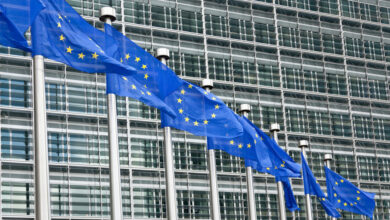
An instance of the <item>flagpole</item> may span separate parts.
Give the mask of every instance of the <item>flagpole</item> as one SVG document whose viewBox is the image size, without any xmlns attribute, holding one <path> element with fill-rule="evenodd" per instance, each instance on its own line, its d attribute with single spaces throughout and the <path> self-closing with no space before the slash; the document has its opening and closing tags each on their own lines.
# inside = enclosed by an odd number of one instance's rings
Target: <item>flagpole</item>
<svg viewBox="0 0 390 220">
<path fill-rule="evenodd" d="M 306 194 L 305 196 L 306 208 L 306 216 L 307 220 L 312 220 L 313 218 L 312 214 L 312 210 L 311 199 L 310 194 Z M 304 148 L 308 147 L 308 141 L 306 140 L 300 140 L 299 143 L 298 147 L 300 147 L 304 157 L 307 158 L 306 151 L 305 151 L 306 149 Z"/>
<path fill-rule="evenodd" d="M 280 220 L 286 220 L 286 212 L 285 201 L 284 196 L 283 185 L 282 181 L 277 181 L 278 200 L 279 204 Z M 277 132 L 280 131 L 280 125 L 276 123 L 272 123 L 270 127 L 270 131 L 273 135 L 273 137 L 276 143 L 278 143 L 278 136 Z"/>
<path fill-rule="evenodd" d="M 33 71 L 34 99 L 33 97 L 34 105 L 34 126 L 35 156 L 34 160 L 35 180 L 35 218 L 41 220 L 51 220 L 50 196 L 49 173 L 47 138 L 47 129 L 46 122 L 47 118 L 46 111 L 45 83 L 44 68 L 44 60 L 42 55 L 35 55 L 33 58 Z"/>
<path fill-rule="evenodd" d="M 208 149 L 208 165 L 209 175 L 210 193 L 211 199 L 210 203 L 211 209 L 211 215 L 213 220 L 219 220 L 221 219 L 220 214 L 219 199 L 219 195 L 217 183 L 216 164 L 215 155 L 215 151 L 214 149 L 210 149 L 209 151 Z M 202 82 L 202 88 L 209 92 L 213 87 L 213 81 L 209 79 L 203 79 Z"/>
<path fill-rule="evenodd" d="M 165 156 L 164 160 L 165 164 L 165 175 L 166 195 L 167 217 L 168 220 L 173 220 L 177 219 L 176 191 L 175 186 L 174 163 L 173 155 L 171 131 L 171 127 L 164 127 L 164 146 L 165 146 L 164 150 Z M 167 65 L 167 61 L 170 57 L 169 53 L 169 49 L 165 48 L 157 48 L 157 57 L 163 64 Z"/>
<path fill-rule="evenodd" d="M 332 154 L 325 154 L 324 157 L 324 161 L 326 166 L 330 169 L 331 169 L 331 160 L 333 159 Z M 335 220 L 337 219 L 333 217 L 330 219 Z M 328 196 L 329 198 L 329 195 Z"/>
<path fill-rule="evenodd" d="M 121 183 L 120 169 L 119 148 L 117 128 L 117 115 L 116 98 L 115 94 L 109 93 L 107 96 L 107 111 L 108 125 L 109 147 L 109 161 L 110 183 L 110 196 L 111 220 L 123 220 L 122 202 Z M 116 21 L 116 13 L 114 8 L 110 7 L 104 7 L 100 9 L 100 19 L 101 21 L 111 25 L 112 21 Z"/>
<path fill-rule="evenodd" d="M 255 198 L 253 182 L 253 174 L 252 167 L 248 167 L 250 166 L 246 167 L 247 190 L 248 210 L 249 220 L 256 220 L 256 213 Z M 240 107 L 239 112 L 243 114 L 247 119 L 251 108 L 249 104 L 241 104 Z"/>
</svg>

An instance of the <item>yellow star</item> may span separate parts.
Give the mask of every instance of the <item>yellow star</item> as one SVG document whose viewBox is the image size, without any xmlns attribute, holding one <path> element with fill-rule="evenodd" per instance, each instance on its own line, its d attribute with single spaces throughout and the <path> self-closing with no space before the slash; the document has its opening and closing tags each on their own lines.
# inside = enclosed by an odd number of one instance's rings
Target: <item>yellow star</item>
<svg viewBox="0 0 390 220">
<path fill-rule="evenodd" d="M 185 90 L 183 89 L 181 90 L 181 94 L 185 95 L 183 94 L 185 94 Z"/>
<path fill-rule="evenodd" d="M 69 46 L 67 49 L 67 53 L 70 53 L 71 54 L 73 49 Z"/>
<path fill-rule="evenodd" d="M 180 99 L 177 99 L 177 101 L 178 103 L 182 103 L 182 99 L 178 98 Z"/>
<path fill-rule="evenodd" d="M 231 139 L 230 144 L 233 145 L 234 143 L 233 139 L 232 141 Z"/>
<path fill-rule="evenodd" d="M 79 53 L 78 56 L 79 59 L 84 59 L 85 55 L 83 53 Z"/>
<path fill-rule="evenodd" d="M 138 57 L 136 57 L 135 61 L 138 62 L 140 61 L 140 58 Z"/>
<path fill-rule="evenodd" d="M 145 83 L 144 88 L 147 88 L 147 85 Z"/>
<path fill-rule="evenodd" d="M 185 119 L 186 122 L 189 122 L 190 119 L 187 117 Z"/>
<path fill-rule="evenodd" d="M 219 105 L 215 105 L 215 109 L 219 109 Z"/>
<path fill-rule="evenodd" d="M 239 143 L 238 148 L 242 148 L 242 144 L 240 144 Z"/>
<path fill-rule="evenodd" d="M 210 116 L 213 118 L 217 117 L 216 116 L 214 113 Z"/>
<path fill-rule="evenodd" d="M 344 203 L 344 206 L 347 206 L 347 203 Z"/>
<path fill-rule="evenodd" d="M 183 109 L 179 109 L 179 113 L 182 114 L 183 113 Z"/>
<path fill-rule="evenodd" d="M 97 59 L 99 55 L 97 53 L 96 55 L 96 51 L 93 55 L 92 53 L 92 58 L 95 59 Z"/>
<path fill-rule="evenodd" d="M 206 91 L 203 92 L 205 93 L 203 94 L 208 95 L 208 92 Z"/>
<path fill-rule="evenodd" d="M 130 57 L 129 53 L 128 55 L 127 53 L 125 57 L 126 59 L 127 61 Z"/>
<path fill-rule="evenodd" d="M 194 85 L 189 84 L 188 87 L 189 88 L 191 89 L 193 86 Z"/>
<path fill-rule="evenodd" d="M 335 184 L 338 185 L 338 182 L 336 180 Z"/>
<path fill-rule="evenodd" d="M 322 198 L 323 201 L 325 201 L 325 198 Z"/>
<path fill-rule="evenodd" d="M 196 121 L 194 122 L 194 126 L 198 126 L 199 123 Z"/>
<path fill-rule="evenodd" d="M 285 167 L 285 165 L 283 164 L 281 164 L 281 167 Z"/>
<path fill-rule="evenodd" d="M 251 148 L 251 144 L 247 144 L 247 148 Z"/>
<path fill-rule="evenodd" d="M 58 15 L 58 18 L 62 20 L 63 20 L 62 16 L 60 15 Z"/>
<path fill-rule="evenodd" d="M 255 134 L 256 138 L 258 138 L 258 134 Z"/>
<path fill-rule="evenodd" d="M 151 96 L 151 94 L 148 90 L 147 95 Z"/>
<path fill-rule="evenodd" d="M 212 100 L 216 100 L 216 98 L 214 97 L 212 97 Z"/>
<path fill-rule="evenodd" d="M 278 169 L 278 167 L 276 165 L 274 169 Z"/>
<path fill-rule="evenodd" d="M 334 197 L 337 197 L 337 195 L 338 194 L 334 193 Z"/>
<path fill-rule="evenodd" d="M 204 120 L 204 124 L 207 125 L 208 123 L 208 121 L 206 120 Z"/>
<path fill-rule="evenodd" d="M 354 202 L 355 205 L 358 203 Z"/>
<path fill-rule="evenodd" d="M 254 141 L 255 145 L 257 142 L 255 139 Z"/>
<path fill-rule="evenodd" d="M 123 76 L 122 79 L 126 81 L 129 80 L 127 78 Z"/>
<path fill-rule="evenodd" d="M 148 74 L 145 74 L 144 78 L 147 79 L 148 79 L 149 75 L 148 77 Z"/>
<path fill-rule="evenodd" d="M 342 183 L 345 181 L 342 179 L 339 181 Z"/>
<path fill-rule="evenodd" d="M 141 93 L 142 95 L 146 95 L 145 94 L 142 90 Z"/>
<path fill-rule="evenodd" d="M 135 91 L 136 87 L 133 83 L 132 88 L 133 89 L 134 89 Z"/>
<path fill-rule="evenodd" d="M 353 206 L 352 202 L 351 204 L 350 202 L 350 206 Z"/>
<path fill-rule="evenodd" d="M 340 202 L 341 204 L 341 200 L 337 200 L 339 204 Z"/>
<path fill-rule="evenodd" d="M 270 168 L 268 167 L 265 169 L 270 170 Z"/>
<path fill-rule="evenodd" d="M 142 69 L 144 69 L 144 71 L 147 67 L 147 65 L 142 65 Z"/>
<path fill-rule="evenodd" d="M 64 41 L 65 39 L 65 38 L 61 33 L 60 37 L 60 41 Z"/>
<path fill-rule="evenodd" d="M 123 59 L 121 57 L 120 62 L 123 63 Z"/>
<path fill-rule="evenodd" d="M 357 197 L 358 202 L 360 199 L 360 197 Z"/>
<path fill-rule="evenodd" d="M 360 191 L 357 191 L 358 194 L 360 194 Z"/>
<path fill-rule="evenodd" d="M 58 28 L 61 28 L 62 27 L 60 22 L 58 22 L 57 25 Z"/>
</svg>

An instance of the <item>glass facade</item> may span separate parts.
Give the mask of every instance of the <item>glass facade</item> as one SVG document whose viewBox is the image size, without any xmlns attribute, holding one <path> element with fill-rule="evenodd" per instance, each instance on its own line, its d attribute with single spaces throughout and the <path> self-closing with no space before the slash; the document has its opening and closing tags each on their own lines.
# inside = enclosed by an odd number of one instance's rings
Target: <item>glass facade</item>
<svg viewBox="0 0 390 220">
<path fill-rule="evenodd" d="M 150 0 L 112 0 L 118 19 L 113 25 L 152 54 L 158 47 L 168 47 L 171 52 L 170 66 L 180 77 L 198 84 L 208 75 L 215 83 L 213 91 L 235 111 L 243 102 L 252 105 L 250 120 L 267 132 L 271 123 L 279 123 L 282 130 L 279 135 L 280 144 L 296 161 L 300 163 L 300 150 L 297 145 L 300 139 L 309 139 L 308 162 L 321 185 L 325 188 L 325 177 L 322 169 L 324 154 L 333 153 L 332 168 L 363 189 L 377 194 L 374 219 L 390 219 L 390 67 L 388 63 L 390 59 L 390 2 L 383 0 L 370 1 L 364 0 L 203 0 Z M 54 219 L 109 219 L 108 141 L 106 111 L 105 78 L 103 74 L 86 74 L 47 59 L 45 65 L 48 118 L 47 122 L 50 172 L 51 213 Z M 0 191 L 0 218 L 5 219 L 34 219 L 33 125 L 32 78 L 32 64 L 30 55 L 15 49 L 0 47 L 0 140 L 1 144 Z M 166 217 L 163 145 L 158 111 L 132 99 L 119 97 L 117 101 L 123 208 L 124 219 L 161 219 Z M 179 219 L 210 219 L 206 142 L 204 138 L 173 129 L 173 136 L 178 212 Z M 243 161 L 217 150 L 216 158 L 221 215 L 223 219 L 247 219 L 245 171 Z M 276 184 L 270 175 L 254 173 L 257 219 L 278 219 Z M 98 28 L 103 28 L 99 18 L 99 8 L 109 5 L 110 0 L 67 0 L 87 20 Z M 305 211 L 302 179 L 292 179 L 293 187 L 301 211 L 287 214 L 289 219 L 305 219 Z M 314 219 L 329 219 L 317 201 L 313 200 Z M 364 217 L 342 211 L 343 219 L 364 219 Z"/>
</svg>

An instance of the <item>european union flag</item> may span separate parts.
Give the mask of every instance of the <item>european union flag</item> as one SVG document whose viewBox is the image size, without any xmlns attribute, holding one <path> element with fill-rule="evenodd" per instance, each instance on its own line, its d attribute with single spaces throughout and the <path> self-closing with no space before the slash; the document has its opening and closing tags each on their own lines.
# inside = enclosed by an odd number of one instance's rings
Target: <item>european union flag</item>
<svg viewBox="0 0 390 220">
<path fill-rule="evenodd" d="M 30 26 L 39 12 L 44 8 L 44 4 L 39 0 L 1 0 L 0 3 L 0 44 L 11 47 L 17 48 L 26 51 L 30 52 L 31 49 L 26 40 L 24 34 Z"/>
<path fill-rule="evenodd" d="M 32 38 L 33 55 L 42 55 L 50 59 L 61 62 L 81 71 L 92 73 L 101 72 L 111 72 L 120 73 L 124 75 L 131 75 L 135 73 L 135 69 L 124 65 L 107 55 L 105 51 L 110 49 L 116 45 L 113 39 L 108 40 L 103 32 L 98 30 L 90 25 L 64 0 L 41 0 L 47 6 L 39 14 L 33 23 L 31 32 Z"/>
<path fill-rule="evenodd" d="M 244 116 L 241 117 L 234 113 L 233 113 L 236 119 L 241 125 L 243 129 L 242 135 L 232 138 L 208 137 L 207 140 L 207 145 L 208 149 L 217 149 L 222 150 L 234 156 L 240 157 L 245 159 L 257 161 L 256 146 L 257 142 L 256 133 L 255 129 L 253 129 L 252 125 L 248 123 Z"/>
<path fill-rule="evenodd" d="M 119 74 L 111 73 L 107 73 L 106 78 L 107 94 L 112 93 L 121 96 L 131 97 L 140 101 L 146 104 L 157 108 L 175 117 L 176 113 L 160 99 L 155 95 L 148 90 L 148 88 L 141 84 L 132 77 L 130 76 L 126 76 Z"/>
<path fill-rule="evenodd" d="M 235 137 L 241 135 L 243 131 L 243 128 L 232 111 L 219 99 L 211 93 L 197 86 L 183 80 L 181 86 L 165 98 L 165 103 L 173 109 L 177 114 L 178 112 L 176 119 L 162 112 L 161 119 L 162 127 L 170 126 L 171 127 L 189 132 L 199 136 L 216 137 Z"/>
<path fill-rule="evenodd" d="M 375 208 L 375 199 L 374 201 L 375 194 L 361 190 L 351 183 L 346 179 L 334 172 L 325 166 L 326 181 L 329 200 L 333 203 L 335 207 L 340 209 L 359 214 L 365 215 L 373 219 L 373 215 Z"/>
<path fill-rule="evenodd" d="M 307 194 L 314 195 L 316 196 L 328 215 L 336 218 L 341 217 L 341 216 L 334 205 L 326 198 L 317 181 L 309 167 L 303 155 L 303 153 L 301 153 L 302 165 L 302 170 L 304 185 L 304 193 Z"/>
<path fill-rule="evenodd" d="M 163 99 L 168 95 L 174 91 L 180 86 L 181 86 L 183 81 L 170 69 L 149 53 L 118 31 L 109 24 L 105 24 L 105 33 L 108 38 L 113 38 L 118 46 L 117 48 L 111 48 L 107 53 L 115 59 L 125 65 L 130 66 L 136 69 L 137 74 L 131 76 L 163 101 Z M 116 94 L 114 90 L 111 91 Z M 120 87 L 118 87 L 119 91 Z"/>
<path fill-rule="evenodd" d="M 285 201 L 286 207 L 292 212 L 293 212 L 300 209 L 298 206 L 297 202 L 293 193 L 293 191 L 288 177 L 275 177 L 276 182 L 281 181 L 283 185 L 283 186 Z"/>
<path fill-rule="evenodd" d="M 271 139 L 268 135 L 258 128 L 248 120 L 246 119 L 248 123 L 250 123 L 256 132 L 257 143 L 256 147 L 257 161 L 249 160 L 245 161 L 246 166 L 250 166 L 260 172 L 268 173 L 276 177 L 301 177 L 301 165 L 297 164 L 285 151 L 278 146 L 274 139 Z"/>
</svg>

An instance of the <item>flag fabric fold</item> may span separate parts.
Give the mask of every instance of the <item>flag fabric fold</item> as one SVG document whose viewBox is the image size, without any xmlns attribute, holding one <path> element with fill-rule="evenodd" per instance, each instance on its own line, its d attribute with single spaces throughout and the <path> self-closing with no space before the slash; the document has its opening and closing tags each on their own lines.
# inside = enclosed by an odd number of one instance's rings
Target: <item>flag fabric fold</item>
<svg viewBox="0 0 390 220">
<path fill-rule="evenodd" d="M 353 184 L 343 177 L 329 169 L 326 165 L 324 168 L 325 169 L 327 189 L 330 202 L 334 204 L 335 207 L 340 209 L 358 214 L 365 215 L 373 219 L 373 215 L 375 208 L 375 199 L 374 201 L 375 194 L 361 190 Z"/>
<path fill-rule="evenodd" d="M 131 67 L 122 65 L 119 61 L 117 61 L 106 54 L 106 50 L 115 50 L 116 46 L 115 41 L 107 38 L 103 32 L 93 27 L 87 22 L 64 0 L 41 0 L 46 6 L 38 15 L 32 25 L 31 33 L 32 37 L 32 49 L 33 55 L 40 55 L 56 61 L 61 62 L 81 71 L 91 73 L 99 73 L 111 72 L 120 73 L 124 75 L 131 75 L 135 74 L 135 69 Z"/>
<path fill-rule="evenodd" d="M 0 44 L 11 47 L 23 50 L 31 53 L 31 48 L 28 44 L 27 40 L 25 39 L 24 34 L 28 29 L 32 23 L 35 19 L 37 15 L 45 6 L 42 1 L 38 0 L 1 0 L 0 3 Z"/>
<path fill-rule="evenodd" d="M 309 167 L 303 153 L 301 153 L 302 165 L 302 172 L 304 184 L 304 191 L 305 195 L 307 194 L 316 196 L 328 215 L 337 218 L 341 217 L 340 213 L 339 213 L 334 205 L 325 196 L 325 195 Z"/>
<path fill-rule="evenodd" d="M 286 207 L 292 212 L 293 212 L 300 209 L 298 206 L 297 202 L 293 193 L 292 187 L 291 185 L 288 177 L 275 177 L 276 182 L 281 181 L 283 185 L 283 186 L 285 201 Z"/>
<path fill-rule="evenodd" d="M 165 98 L 164 102 L 173 109 L 177 113 L 177 117 L 174 118 L 162 112 L 161 117 L 161 127 L 167 127 L 167 126 L 186 131 L 198 136 L 217 137 L 224 137 L 229 138 L 238 136 L 243 133 L 243 128 L 233 113 L 221 100 L 211 93 L 195 85 L 183 80 L 183 84 Z"/>
</svg>

